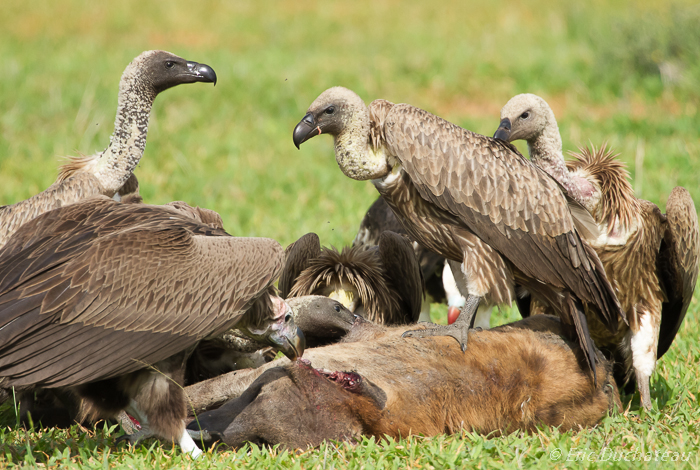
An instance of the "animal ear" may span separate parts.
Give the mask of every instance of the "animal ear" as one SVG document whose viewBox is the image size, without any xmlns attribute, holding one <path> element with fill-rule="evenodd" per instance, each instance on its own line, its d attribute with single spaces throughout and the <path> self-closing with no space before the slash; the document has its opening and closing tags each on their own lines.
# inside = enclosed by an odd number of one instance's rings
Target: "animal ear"
<svg viewBox="0 0 700 470">
<path fill-rule="evenodd" d="M 379 410 L 383 410 L 386 406 L 387 396 L 383 389 L 373 383 L 365 377 L 361 375 L 362 379 L 362 384 L 359 393 L 373 400 Z"/>
</svg>

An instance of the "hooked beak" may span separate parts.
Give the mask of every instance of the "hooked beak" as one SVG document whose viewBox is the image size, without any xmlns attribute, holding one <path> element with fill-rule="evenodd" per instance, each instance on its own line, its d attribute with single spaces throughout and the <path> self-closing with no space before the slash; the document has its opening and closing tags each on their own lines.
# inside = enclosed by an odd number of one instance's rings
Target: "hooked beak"
<svg viewBox="0 0 700 470">
<path fill-rule="evenodd" d="M 493 136 L 494 139 L 499 139 L 508 142 L 510 137 L 511 131 L 511 122 L 509 118 L 505 118 L 501 120 L 499 127 Z"/>
<path fill-rule="evenodd" d="M 292 361 L 294 361 L 303 355 L 306 345 L 304 334 L 300 328 L 296 327 L 294 334 L 284 335 L 280 335 L 280 341 L 281 343 L 278 348 L 284 355 Z"/>
<path fill-rule="evenodd" d="M 281 313 L 276 322 L 272 325 L 271 332 L 269 339 L 275 348 L 280 351 L 288 358 L 293 361 L 302 356 L 306 346 L 306 342 L 303 332 L 296 324 L 294 320 L 294 316 L 291 308 L 287 302 L 278 297 L 273 297 L 273 302 L 275 306 Z"/>
<path fill-rule="evenodd" d="M 246 316 L 235 326 L 247 336 L 257 341 L 265 343 L 282 352 L 292 361 L 302 356 L 306 346 L 305 338 L 301 329 L 297 327 L 292 310 L 287 302 L 277 296 L 271 296 L 274 312 L 274 316 L 263 322 L 263 324 L 258 326 L 247 325 Z M 250 310 L 246 313 L 254 311 Z"/>
<path fill-rule="evenodd" d="M 208 65 L 195 62 L 188 61 L 187 64 L 188 73 L 191 74 L 193 82 L 199 82 L 214 83 L 215 86 L 217 82 L 217 77 L 215 71 Z"/>
<path fill-rule="evenodd" d="M 317 135 L 321 135 L 321 130 L 319 126 L 316 125 L 312 114 L 308 112 L 297 125 L 293 132 L 293 139 L 295 146 L 299 149 L 302 143 Z"/>
</svg>

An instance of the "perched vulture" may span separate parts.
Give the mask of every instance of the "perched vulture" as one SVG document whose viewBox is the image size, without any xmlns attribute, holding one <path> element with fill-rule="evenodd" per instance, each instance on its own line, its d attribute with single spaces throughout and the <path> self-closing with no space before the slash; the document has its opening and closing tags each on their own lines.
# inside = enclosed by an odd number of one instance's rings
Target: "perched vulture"
<svg viewBox="0 0 700 470">
<path fill-rule="evenodd" d="M 236 325 L 254 339 L 265 341 L 294 359 L 303 353 L 303 336 L 296 329 L 289 306 L 281 299 L 267 294 L 283 265 L 285 254 L 277 242 L 265 238 L 233 238 L 223 230 L 196 222 L 173 207 L 118 203 L 102 195 L 45 213 L 22 226 L 0 252 L 0 388 L 66 388 L 82 398 L 91 416 L 112 416 L 124 409 L 142 424 L 141 432 L 129 438 L 133 442 L 152 435 L 179 442 L 185 452 L 199 453 L 183 426 L 187 406 L 180 386 L 185 358 L 200 340 L 217 335 Z"/>
<path fill-rule="evenodd" d="M 534 432 L 542 426 L 558 426 L 561 431 L 595 425 L 621 404 L 609 362 L 598 352 L 597 381 L 594 385 L 576 357 L 582 353 L 577 345 L 563 339 L 561 323 L 556 317 L 539 315 L 491 330 L 470 332 L 470 347 L 464 354 L 445 338 L 436 337 L 423 341 L 401 339 L 401 328 L 387 328 L 365 322 L 357 322 L 342 343 L 308 350 L 304 360 L 291 363 L 282 358 L 261 368 L 218 377 L 204 387 L 189 387 L 185 392 L 199 410 L 205 409 L 202 398 L 222 399 L 225 394 L 232 400 L 217 409 L 201 413 L 188 426 L 197 442 L 218 439 L 230 446 L 239 447 L 248 442 L 304 449 L 321 444 L 324 439 L 359 441 L 365 436 L 403 438 L 411 434 L 429 436 L 466 431 L 489 435 L 502 435 L 518 430 Z M 220 385 L 221 394 L 209 395 L 210 391 Z"/>
<path fill-rule="evenodd" d="M 74 158 L 62 168 L 57 181 L 44 191 L 24 201 L 11 205 L 0 207 L 0 248 L 4 245 L 12 234 L 23 224 L 43 213 L 97 195 L 114 196 L 127 181 L 141 158 L 145 149 L 150 112 L 155 98 L 160 92 L 180 84 L 199 82 L 216 82 L 216 75 L 211 67 L 186 60 L 165 51 L 146 51 L 134 59 L 125 69 L 120 82 L 114 132 L 106 149 L 92 156 Z"/>
<path fill-rule="evenodd" d="M 360 247 L 345 248 L 340 252 L 334 248 L 321 247 L 318 236 L 313 233 L 306 234 L 287 248 L 287 260 L 279 284 L 280 294 L 286 298 L 313 295 L 322 295 L 337 300 L 352 312 L 360 314 L 371 321 L 382 324 L 402 324 L 415 323 L 420 316 L 423 285 L 421 271 L 410 243 L 406 238 L 392 232 L 383 232 L 379 238 L 378 245 L 367 249 Z"/>
<path fill-rule="evenodd" d="M 490 303 L 510 303 L 514 297 L 516 284 L 554 309 L 581 345 L 590 370 L 595 373 L 595 352 L 583 311 L 585 305 L 594 305 L 602 323 L 612 331 L 617 331 L 620 307 L 597 255 L 579 236 L 579 230 L 595 230 L 594 220 L 580 205 L 567 198 L 557 183 L 523 156 L 510 144 L 468 131 L 413 106 L 376 99 L 368 108 L 359 96 L 345 88 L 335 87 L 322 92 L 293 131 L 296 146 L 317 135 L 327 133 L 334 137 L 336 160 L 345 175 L 357 180 L 371 179 L 412 238 L 436 253 L 459 262 L 468 282 L 468 298 L 463 312 L 456 324 L 406 333 L 410 336 L 450 335 L 466 348 L 468 326 L 483 297 Z"/>
<path fill-rule="evenodd" d="M 502 109 L 500 126 L 494 137 L 509 141 L 522 139 L 527 141 L 531 160 L 557 180 L 573 198 L 589 210 L 598 225 L 601 235 L 588 241 L 598 254 L 620 302 L 628 323 L 613 335 L 597 321 L 594 315 L 588 315 L 591 335 L 598 346 L 611 352 L 622 367 L 625 382 L 634 374 L 644 408 L 651 408 L 649 380 L 657 361 L 669 348 L 684 318 L 696 285 L 700 255 L 700 239 L 697 214 L 692 198 L 685 188 L 676 187 L 668 198 L 665 216 L 655 204 L 635 197 L 625 165 L 604 147 L 583 150 L 567 163 L 562 155 L 562 143 L 554 113 L 542 97 L 531 94 L 522 94 L 514 97 Z"/>
</svg>

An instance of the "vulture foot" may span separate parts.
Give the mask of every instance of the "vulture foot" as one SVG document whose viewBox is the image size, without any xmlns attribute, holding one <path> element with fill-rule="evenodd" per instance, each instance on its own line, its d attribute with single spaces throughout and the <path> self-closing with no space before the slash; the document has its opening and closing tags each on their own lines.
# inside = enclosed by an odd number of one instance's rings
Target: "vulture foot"
<svg viewBox="0 0 700 470">
<path fill-rule="evenodd" d="M 648 411 L 652 408 L 650 393 L 650 377 L 646 377 L 636 372 L 637 387 L 639 391 L 640 395 L 640 402 L 643 407 Z"/>
<path fill-rule="evenodd" d="M 469 295 L 464 306 L 463 311 L 454 323 L 450 325 L 435 325 L 431 328 L 418 330 L 409 330 L 403 333 L 402 337 L 406 337 L 423 338 L 431 336 L 449 336 L 455 338 L 460 345 L 462 352 L 467 350 L 468 331 L 472 325 L 472 321 L 477 310 L 480 301 L 480 297 Z"/>
</svg>

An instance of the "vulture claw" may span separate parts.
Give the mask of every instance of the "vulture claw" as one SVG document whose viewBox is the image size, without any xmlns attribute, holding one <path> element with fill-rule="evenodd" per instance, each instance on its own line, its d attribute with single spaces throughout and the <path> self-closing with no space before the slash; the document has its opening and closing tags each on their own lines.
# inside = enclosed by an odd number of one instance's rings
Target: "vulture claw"
<svg viewBox="0 0 700 470">
<path fill-rule="evenodd" d="M 401 337 L 423 338 L 433 336 L 449 336 L 455 339 L 460 345 L 461 351 L 465 352 L 467 348 L 468 332 L 470 329 L 467 325 L 455 323 L 451 325 L 435 325 L 431 328 L 416 330 L 409 330 L 403 333 Z"/>
</svg>

